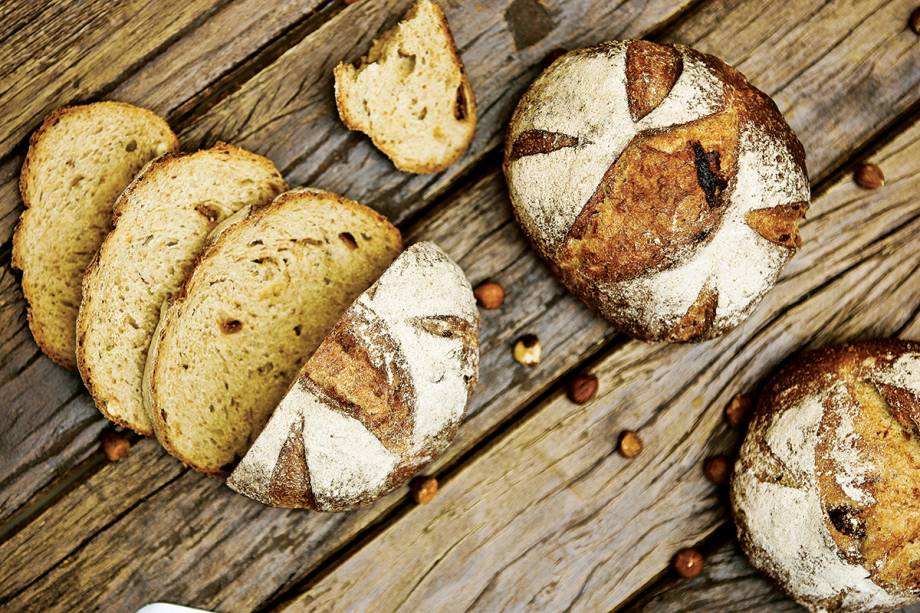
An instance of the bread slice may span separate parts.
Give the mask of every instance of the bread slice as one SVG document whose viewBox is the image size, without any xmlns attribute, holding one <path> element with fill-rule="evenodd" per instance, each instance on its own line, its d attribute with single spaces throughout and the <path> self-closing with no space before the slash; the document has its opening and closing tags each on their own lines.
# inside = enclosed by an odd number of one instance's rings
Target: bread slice
<svg viewBox="0 0 920 613">
<path fill-rule="evenodd" d="M 383 272 L 403 248 L 399 231 L 373 210 L 335 194 L 302 188 L 282 194 L 266 207 L 255 209 L 244 208 L 217 228 L 176 298 L 165 305 L 148 354 L 144 384 L 145 401 L 159 442 L 173 455 L 196 470 L 212 474 L 223 474 L 250 446 L 301 367 L 352 301 Z"/>
<path fill-rule="evenodd" d="M 82 302 L 77 321 L 77 361 L 80 374 L 101 412 L 111 421 L 145 435 L 153 435 L 153 428 L 142 401 L 142 377 L 148 349 L 164 300 L 177 292 L 211 231 L 227 217 L 247 205 L 260 206 L 268 204 L 286 188 L 286 183 L 270 160 L 231 145 L 218 143 L 215 147 L 193 153 L 167 155 L 149 163 L 121 195 L 114 206 L 113 229 L 105 239 L 95 259 L 84 275 Z"/>
<path fill-rule="evenodd" d="M 478 341 L 479 315 L 469 282 L 460 268 L 434 243 L 420 242 L 405 250 L 376 282 L 350 306 L 300 372 L 259 437 L 226 482 L 233 490 L 273 506 L 312 508 L 323 511 L 346 511 L 375 499 L 405 482 L 421 467 L 440 455 L 455 435 L 478 374 Z"/>
<path fill-rule="evenodd" d="M 419 0 L 400 23 L 377 39 L 357 66 L 342 62 L 335 69 L 336 103 L 340 117 L 349 129 L 361 131 L 370 136 L 375 146 L 387 155 L 400 170 L 417 173 L 430 173 L 443 170 L 463 155 L 473 138 L 476 121 L 476 111 L 474 95 L 443 12 L 439 6 L 430 0 Z"/>
<path fill-rule="evenodd" d="M 12 265 L 22 271 L 22 289 L 28 304 L 28 321 L 34 337 L 42 351 L 58 364 L 69 369 L 75 369 L 75 323 L 80 302 L 82 275 L 109 229 L 112 206 L 117 197 L 145 163 L 156 157 L 178 149 L 179 142 L 165 121 L 151 111 L 120 102 L 107 101 L 59 109 L 49 115 L 32 137 L 20 178 L 20 189 L 25 208 L 13 237 Z"/>
</svg>

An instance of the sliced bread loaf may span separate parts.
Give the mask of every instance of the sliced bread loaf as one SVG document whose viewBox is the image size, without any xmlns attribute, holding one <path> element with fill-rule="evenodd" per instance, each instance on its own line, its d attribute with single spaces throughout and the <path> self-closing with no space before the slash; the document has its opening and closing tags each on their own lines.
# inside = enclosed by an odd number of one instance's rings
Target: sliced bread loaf
<svg viewBox="0 0 920 613">
<path fill-rule="evenodd" d="M 423 242 L 408 248 L 367 291 L 351 305 L 307 363 L 256 441 L 227 481 L 232 489 L 273 506 L 313 508 L 324 511 L 343 511 L 373 500 L 405 482 L 417 470 L 439 455 L 451 443 L 478 375 L 478 313 L 470 285 L 462 271 L 436 244 Z"/>
<path fill-rule="evenodd" d="M 189 154 L 167 155 L 149 163 L 116 201 L 113 217 L 114 228 L 104 240 L 96 258 L 86 271 L 83 284 L 82 302 L 77 321 L 77 360 L 80 373 L 101 412 L 110 420 L 144 435 L 153 435 L 153 428 L 142 401 L 142 380 L 147 351 L 165 299 L 177 292 L 212 229 L 230 215 L 247 205 L 259 206 L 267 204 L 287 186 L 270 160 L 231 145 L 220 143 L 213 148 Z"/>
<path fill-rule="evenodd" d="M 336 103 L 341 119 L 349 129 L 361 131 L 370 136 L 375 146 L 388 156 L 400 170 L 417 173 L 429 173 L 443 170 L 463 155 L 473 138 L 476 121 L 476 111 L 474 95 L 443 12 L 439 6 L 430 0 L 419 0 L 400 23 L 377 39 L 357 66 L 343 62 L 335 68 Z"/>
<path fill-rule="evenodd" d="M 147 161 L 179 148 L 178 140 L 164 120 L 150 111 L 120 102 L 107 101 L 60 109 L 49 115 L 32 137 L 20 178 L 20 189 L 25 208 L 13 238 L 13 266 L 21 270 L 23 293 L 28 303 L 28 321 L 34 337 L 42 351 L 58 364 L 69 369 L 75 368 L 75 323 L 80 302 L 82 275 L 109 229 L 112 206 L 117 197 Z"/>
<path fill-rule="evenodd" d="M 356 202 L 319 190 L 301 189 L 282 194 L 266 207 L 242 209 L 217 228 L 176 298 L 166 303 L 151 344 L 144 376 L 144 399 L 158 439 L 168 451 L 192 468 L 211 474 L 223 474 L 248 449 L 301 367 L 352 301 L 378 277 L 403 248 L 399 231 L 384 218 Z"/>
</svg>

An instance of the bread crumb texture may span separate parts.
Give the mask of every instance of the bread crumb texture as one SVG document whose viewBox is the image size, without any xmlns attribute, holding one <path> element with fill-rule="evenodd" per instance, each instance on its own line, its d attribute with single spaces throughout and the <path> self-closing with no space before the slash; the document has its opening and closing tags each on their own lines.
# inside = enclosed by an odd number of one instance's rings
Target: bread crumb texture
<svg viewBox="0 0 920 613">
<path fill-rule="evenodd" d="M 355 298 L 376 280 L 403 248 L 399 232 L 388 221 L 367 207 L 333 194 L 311 189 L 299 189 L 282 194 L 266 207 L 241 209 L 213 230 L 211 238 L 176 298 L 165 305 L 147 358 L 143 397 L 158 439 L 168 451 L 193 468 L 211 474 L 226 474 L 252 444 L 304 363 Z"/>
<path fill-rule="evenodd" d="M 153 427 L 142 401 L 142 381 L 147 352 L 164 301 L 177 292 L 204 246 L 209 233 L 226 218 L 246 206 L 264 206 L 285 189 L 286 184 L 270 160 L 231 145 L 221 143 L 212 148 L 188 154 L 173 154 L 149 163 L 121 195 L 115 204 L 114 229 L 109 233 L 84 278 L 82 302 L 77 321 L 77 354 L 79 370 L 98 407 L 108 419 L 144 435 L 153 435 Z"/>
<path fill-rule="evenodd" d="M 644 340 L 694 341 L 717 336 L 740 323 L 773 284 L 798 244 L 798 223 L 805 213 L 810 196 L 803 149 L 771 100 L 748 83 L 741 74 L 715 58 L 679 45 L 665 46 L 643 41 L 615 41 L 561 55 L 530 87 L 515 110 L 507 135 L 504 168 L 516 217 L 540 253 L 551 262 L 566 286 L 624 331 Z"/>
<path fill-rule="evenodd" d="M 344 511 L 369 502 L 398 486 L 444 450 L 454 436 L 478 374 L 478 313 L 470 285 L 459 267 L 436 245 L 422 242 L 407 249 L 377 281 L 352 304 L 302 370 L 259 438 L 227 481 L 232 488 L 266 504 L 315 508 L 324 511 Z M 285 450 L 302 450 L 295 458 Z"/>
<path fill-rule="evenodd" d="M 819 350 L 796 358 L 767 385 L 736 465 L 731 497 L 741 543 L 754 566 L 774 578 L 797 601 L 813 611 L 896 610 L 920 599 L 920 395 L 920 343 L 901 341 L 873 341 Z"/>
<path fill-rule="evenodd" d="M 120 102 L 106 101 L 86 105 L 62 108 L 50 114 L 32 136 L 20 178 L 20 190 L 25 208 L 13 237 L 13 266 L 21 270 L 23 294 L 28 304 L 28 321 L 34 337 L 42 351 L 58 364 L 75 370 L 75 324 L 81 300 L 81 278 L 109 229 L 113 203 L 146 162 L 179 148 L 179 142 L 165 121 L 151 111 Z"/>
<path fill-rule="evenodd" d="M 336 102 L 340 117 L 349 129 L 361 131 L 370 136 L 375 146 L 388 156 L 399 170 L 417 173 L 431 173 L 443 170 L 463 155 L 473 138 L 476 122 L 475 98 L 442 9 L 431 0 L 420 0 L 397 25 L 374 41 L 369 51 L 356 65 L 341 63 L 335 69 Z"/>
</svg>

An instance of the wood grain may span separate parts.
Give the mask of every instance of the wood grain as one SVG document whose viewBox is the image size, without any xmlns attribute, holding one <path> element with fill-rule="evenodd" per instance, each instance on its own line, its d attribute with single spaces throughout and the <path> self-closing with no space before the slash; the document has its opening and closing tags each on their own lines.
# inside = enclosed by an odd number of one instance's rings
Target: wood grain
<svg viewBox="0 0 920 613">
<path fill-rule="evenodd" d="M 781 95 L 792 110 L 820 103 L 830 107 L 822 114 L 799 113 L 792 123 L 803 134 L 812 174 L 827 175 L 834 154 L 817 161 L 815 155 L 837 146 L 845 152 L 861 146 L 871 130 L 894 119 L 908 101 L 888 107 L 874 103 L 862 83 L 890 71 L 893 77 L 884 89 L 906 98 L 918 88 L 918 54 L 904 53 L 887 65 L 875 56 L 887 58 L 888 48 L 880 50 L 869 43 L 881 38 L 896 40 L 895 49 L 916 49 L 917 36 L 905 37 L 903 14 L 909 10 L 908 2 L 861 3 L 844 17 L 863 21 L 861 27 L 827 41 L 828 17 L 809 2 L 780 3 L 769 7 L 778 14 L 777 20 L 749 20 L 748 15 L 760 12 L 759 3 L 752 1 L 706 4 L 703 11 L 680 23 L 669 37 L 712 51 L 726 50 L 725 59 L 762 72 L 779 84 L 778 75 L 798 74 L 800 62 L 820 62 L 821 74 L 810 69 L 784 85 Z M 359 40 L 358 48 L 394 19 L 402 4 L 359 3 L 338 14 L 329 25 L 314 32 L 189 130 L 189 139 L 229 138 L 241 130 L 251 132 L 246 143 L 281 160 L 307 153 L 297 164 L 313 164 L 323 172 L 342 172 L 349 182 L 356 181 L 378 208 L 410 207 L 393 213 L 403 218 L 425 203 L 407 192 L 395 192 L 379 181 L 429 181 L 431 177 L 410 178 L 395 171 L 360 138 L 351 134 L 343 159 L 323 158 L 323 147 L 331 146 L 334 134 L 345 135 L 337 123 L 328 87 L 328 71 L 346 52 L 340 49 L 340 40 Z M 487 105 L 488 95 L 504 100 L 507 90 L 521 91 L 537 68 L 537 59 L 555 46 L 591 42 L 603 27 L 601 17 L 615 19 L 625 36 L 639 35 L 647 27 L 674 14 L 674 7 L 653 5 L 640 12 L 628 2 L 611 15 L 601 12 L 593 26 L 585 26 L 577 13 L 562 13 L 553 34 L 529 47 L 514 51 L 505 70 L 519 69 L 503 90 L 497 79 L 481 77 L 488 87 L 485 91 L 474 80 L 481 109 Z M 503 12 L 500 18 L 474 3 L 477 10 L 469 27 L 464 13 L 449 13 L 465 57 L 489 56 L 486 50 L 497 44 L 514 44 Z M 55 369 L 38 351 L 21 322 L 16 327 L 19 363 L 44 362 L 23 376 L 22 388 L 35 394 L 33 374 L 41 377 L 49 396 L 61 405 L 80 388 L 75 376 Z M 66 446 L 63 455 L 44 456 L 37 448 L 32 461 L 42 468 L 41 478 L 23 485 L 24 497 L 54 477 L 53 467 L 65 470 L 90 453 L 87 448 Z M 862 73 L 850 75 L 842 87 L 852 89 L 829 104 L 812 90 L 815 78 L 843 72 L 853 61 L 864 67 Z M 482 114 L 477 140 L 490 131 L 489 143 L 474 145 L 472 154 L 454 168 L 461 173 L 499 137 L 504 115 Z M 792 59 L 774 54 L 778 33 L 809 43 Z M 11 185 L 16 173 L 9 169 L 8 190 L 0 186 L 0 214 L 18 209 L 18 197 Z M 11 285 L 8 293 L 0 294 L 0 308 L 24 312 L 18 289 Z M 604 341 L 596 323 L 567 346 L 584 346 L 589 340 Z M 356 195 L 350 185 L 317 179 L 318 184 Z M 286 98 L 279 91 L 295 82 L 303 87 L 301 94 Z M 10 227 L 16 216 L 11 212 L 0 224 L 0 237 Z M 468 231 L 478 239 L 492 231 L 487 227 Z M 825 65 L 820 57 L 831 49 L 834 65 Z M 62 419 L 69 422 L 88 416 L 64 413 Z M 7 479 L 20 468 L 9 462 L 10 470 L 0 480 Z M 365 152 L 349 163 L 344 158 Z M 474 34 L 473 24 L 485 29 Z M 0 382 L 6 376 L 0 363 Z M 533 310 L 523 313 L 532 320 Z M 569 368 L 580 353 L 567 362 Z M 0 386 L 0 398 L 8 397 Z M 84 405 L 70 408 L 83 412 Z M 295 111 L 295 101 L 304 107 Z"/>
<path fill-rule="evenodd" d="M 74 598 L 92 596 L 96 602 L 131 602 L 142 597 L 160 597 L 229 610 L 255 607 L 291 586 L 311 568 L 400 501 L 400 493 L 361 513 L 344 516 L 327 516 L 263 509 L 231 494 L 214 481 L 185 473 L 159 491 L 145 487 L 131 493 L 130 511 L 109 528 L 71 526 L 42 563 L 20 567 L 0 602 L 22 589 L 15 603 L 51 604 L 55 596 L 67 591 Z M 612 337 L 612 331 L 559 288 L 525 245 L 510 217 L 501 179 L 493 167 L 459 189 L 435 212 L 410 229 L 409 235 L 437 239 L 458 259 L 473 281 L 495 276 L 509 288 L 509 307 L 484 317 L 483 381 L 472 404 L 469 420 L 442 465 L 451 462 L 546 389 L 548 385 Z M 536 372 L 524 372 L 511 362 L 507 343 L 524 330 L 541 334 L 548 357 Z M 893 119 L 898 111 L 843 99 L 840 114 L 813 118 L 830 129 L 839 121 L 867 121 L 877 126 Z M 283 128 L 303 130 L 302 122 L 316 119 L 300 112 L 284 117 L 273 114 L 264 134 Z M 109 467 L 106 477 L 116 481 L 142 474 L 134 455 L 126 461 Z M 745 34 L 751 41 L 770 34 L 777 23 L 755 23 Z M 173 551 L 161 545 L 177 525 L 185 528 L 171 546 L 184 556 L 156 555 Z M 27 529 L 19 534 L 30 535 L 24 548 L 46 549 L 42 535 Z M 154 473 L 171 465 L 167 457 L 158 455 L 142 467 Z M 713 31 L 702 38 L 717 46 L 721 32 L 716 18 Z M 852 143 L 843 136 L 847 149 L 858 146 L 869 135 L 856 132 Z M 424 195 L 405 204 L 410 207 L 422 206 L 435 197 Z M 68 511 L 59 503 L 42 515 L 44 519 Z M 297 52 L 282 57 L 277 64 L 305 60 Z M 273 81 L 261 74 L 256 79 L 265 94 Z M 756 51 L 784 63 L 770 48 L 756 46 Z M 858 45 L 845 37 L 836 44 L 844 49 Z M 400 203 L 401 195 L 392 192 L 378 196 Z M 805 144 L 809 151 L 821 145 L 821 134 L 816 133 L 817 142 Z M 136 543 L 137 551 L 124 551 L 124 542 Z M 234 97 L 250 96 L 251 83 Z M 360 164 L 352 158 L 349 168 L 353 176 Z M 306 84 L 305 96 L 322 86 Z M 44 360 L 23 355 L 19 363 Z M 890 22 L 878 22 L 879 29 L 894 27 Z M 246 122 L 261 121 L 261 110 Z M 523 89 L 526 78 L 509 86 Z M 360 138 L 344 148 L 349 155 Z M 369 170 L 367 181 L 372 184 L 376 175 Z M 298 152 L 315 155 L 306 145 Z M 811 168 L 827 174 L 830 167 Z M 732 441 L 716 438 L 717 443 L 728 445 Z M 547 48 L 555 39 L 543 37 Z M 794 93 L 797 80 L 788 86 Z M 656 374 L 664 382 L 666 373 Z"/>
<path fill-rule="evenodd" d="M 292 602 L 289 610 L 395 609 L 444 611 L 526 609 L 610 611 L 663 571 L 676 549 L 699 541 L 726 520 L 726 510 L 700 469 L 704 457 L 734 447 L 737 435 L 725 428 L 722 409 L 735 392 L 750 390 L 792 352 L 852 338 L 920 334 L 917 299 L 920 292 L 920 214 L 914 195 L 920 187 L 920 123 L 883 149 L 876 157 L 893 178 L 883 191 L 862 191 L 846 176 L 813 204 L 814 219 L 803 226 L 804 246 L 796 269 L 790 270 L 748 321 L 726 337 L 696 346 L 649 345 L 632 341 L 600 360 L 592 369 L 601 382 L 597 399 L 589 405 L 574 405 L 558 392 L 488 449 L 450 476 L 433 504 L 412 509 Z M 617 432 L 636 429 L 646 444 L 643 453 L 631 462 L 616 454 Z M 817 246 L 829 242 L 836 247 L 830 255 Z"/>
<path fill-rule="evenodd" d="M 750 566 L 737 543 L 733 539 L 729 539 L 707 554 L 703 574 L 691 580 L 680 579 L 670 573 L 635 602 L 622 610 L 628 613 L 650 612 L 657 613 L 674 613 L 705 610 L 713 610 L 725 613 L 769 613 L 800 612 L 805 610 L 786 596 L 769 580 Z M 900 613 L 920 613 L 920 604 L 902 609 Z"/>
<path fill-rule="evenodd" d="M 232 130 L 214 127 L 233 122 L 233 129 L 251 132 L 243 144 L 269 150 L 278 162 L 282 146 L 288 148 L 290 156 L 299 155 L 306 143 L 316 142 L 320 130 L 350 138 L 339 122 L 331 98 L 331 69 L 346 53 L 340 41 L 350 41 L 358 51 L 396 18 L 409 2 L 362 2 L 347 8 L 296 46 L 232 97 L 233 103 L 218 105 L 197 124 L 180 135 L 187 146 L 201 139 L 202 130 L 214 137 L 234 140 Z M 13 349 L 7 360 L 0 360 L 0 399 L 13 398 L 19 427 L 0 441 L 0 482 L 10 493 L 0 495 L 0 520 L 15 511 L 29 496 L 93 452 L 92 436 L 68 430 L 72 443 L 64 445 L 51 433 L 77 422 L 96 433 L 104 423 L 85 395 L 79 402 L 70 402 L 82 387 L 77 376 L 57 368 L 39 353 L 24 322 L 24 305 L 18 286 L 11 281 L 0 288 L 0 309 L 12 324 L 0 334 Z M 630 1 L 613 7 L 596 0 L 567 3 L 556 19 L 555 36 L 585 37 L 596 24 L 586 24 L 581 18 L 591 7 L 603 7 L 599 14 L 620 26 L 625 35 L 637 36 L 674 15 L 686 3 Z M 475 39 L 470 51 L 489 44 L 494 52 L 511 51 L 494 40 L 511 40 L 504 17 L 504 4 L 466 3 L 449 11 L 458 42 Z M 556 42 L 550 37 L 517 53 L 531 63 L 511 62 L 519 72 L 536 70 L 534 63 Z M 551 303 L 563 292 L 545 279 L 534 283 L 532 309 Z M 358 174 L 370 184 L 379 178 L 403 180 L 408 176 L 397 172 L 387 165 L 369 165 Z M 0 210 L 16 210 L 19 205 L 14 185 L 17 174 L 10 169 L 6 187 L 0 187 Z M 479 192 L 478 208 L 492 209 L 491 199 L 504 190 L 495 177 L 489 192 Z M 520 242 L 510 253 L 501 255 L 504 260 L 527 249 Z M 42 443 L 21 452 L 27 436 Z M 49 407 L 45 413 L 33 414 L 29 408 L 33 404 Z M 521 273 L 520 283 L 532 277 L 538 266 Z M 291 112 L 291 104 L 304 104 L 310 111 Z M 155 88 L 155 77 L 134 77 Z M 444 230 L 452 237 L 464 221 Z M 135 96 L 147 90 L 124 86 Z M 502 212 L 504 226 L 510 222 L 506 211 Z M 469 250 L 477 243 L 462 239 Z M 497 132 L 498 118 L 492 118 L 493 130 Z M 481 108 L 484 93 L 478 93 Z M 469 238 L 480 238 L 474 230 Z"/>
</svg>

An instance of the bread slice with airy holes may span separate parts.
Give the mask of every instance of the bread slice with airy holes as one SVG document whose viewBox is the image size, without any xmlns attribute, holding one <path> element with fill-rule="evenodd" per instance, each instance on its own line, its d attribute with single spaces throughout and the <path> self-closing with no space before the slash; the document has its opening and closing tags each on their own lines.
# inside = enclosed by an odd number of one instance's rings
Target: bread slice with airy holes
<svg viewBox="0 0 920 613">
<path fill-rule="evenodd" d="M 143 165 L 153 158 L 178 149 L 180 143 L 165 121 L 153 112 L 124 103 L 106 101 L 60 109 L 49 115 L 32 137 L 20 177 L 20 189 L 25 208 L 13 237 L 12 266 L 21 270 L 23 294 L 28 304 L 28 321 L 34 337 L 42 351 L 58 364 L 69 369 L 75 369 L 75 323 L 81 299 L 81 277 L 109 230 L 113 203 Z"/>
<path fill-rule="evenodd" d="M 439 6 L 429 0 L 420 0 L 395 27 L 376 40 L 357 66 L 346 63 L 339 64 L 334 70 L 336 102 L 340 117 L 349 129 L 363 132 L 371 138 L 375 146 L 388 156 L 400 170 L 417 173 L 430 173 L 443 170 L 463 155 L 473 138 L 476 121 L 475 98 L 444 14 Z"/>
<path fill-rule="evenodd" d="M 217 228 L 176 298 L 165 305 L 147 357 L 144 385 L 145 401 L 158 439 L 169 452 L 192 468 L 211 474 L 223 474 L 247 451 L 301 367 L 352 301 L 376 280 L 403 248 L 399 231 L 374 211 L 346 198 L 318 190 L 300 189 L 282 194 L 266 207 L 241 210 Z"/>
<path fill-rule="evenodd" d="M 77 321 L 77 360 L 80 373 L 98 408 L 111 421 L 145 435 L 153 435 L 153 428 L 142 401 L 142 381 L 147 352 L 164 300 L 177 292 L 210 233 L 220 222 L 247 205 L 265 206 L 288 186 L 270 160 L 231 145 L 218 143 L 215 147 L 193 153 L 166 155 L 148 164 L 116 201 L 113 217 L 114 228 L 105 239 L 96 257 L 84 276 L 82 302 Z"/>
</svg>

